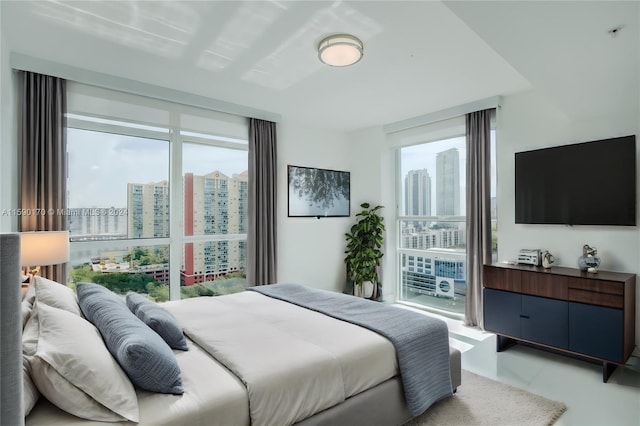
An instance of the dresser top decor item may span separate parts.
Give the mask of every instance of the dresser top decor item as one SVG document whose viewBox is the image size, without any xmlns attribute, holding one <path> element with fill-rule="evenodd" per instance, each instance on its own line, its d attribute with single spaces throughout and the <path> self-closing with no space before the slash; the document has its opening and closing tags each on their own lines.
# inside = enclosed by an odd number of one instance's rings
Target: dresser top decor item
<svg viewBox="0 0 640 426">
<path fill-rule="evenodd" d="M 597 273 L 601 262 L 601 258 L 597 256 L 597 249 L 586 244 L 583 247 L 583 254 L 578 259 L 578 266 L 580 270 L 585 271 L 592 273 Z"/>
</svg>

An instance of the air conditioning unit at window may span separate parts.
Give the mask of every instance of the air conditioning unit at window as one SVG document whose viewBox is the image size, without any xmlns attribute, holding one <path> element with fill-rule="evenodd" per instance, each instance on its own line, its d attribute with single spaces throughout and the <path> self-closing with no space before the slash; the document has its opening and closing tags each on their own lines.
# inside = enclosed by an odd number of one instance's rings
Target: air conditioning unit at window
<svg viewBox="0 0 640 426">
<path fill-rule="evenodd" d="M 454 278 L 440 277 L 436 276 L 436 295 L 450 298 L 454 298 Z"/>
</svg>

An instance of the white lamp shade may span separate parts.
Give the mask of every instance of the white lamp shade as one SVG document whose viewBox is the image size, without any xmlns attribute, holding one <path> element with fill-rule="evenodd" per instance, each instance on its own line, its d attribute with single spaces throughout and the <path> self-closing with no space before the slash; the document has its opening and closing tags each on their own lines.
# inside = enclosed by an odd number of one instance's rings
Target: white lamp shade
<svg viewBox="0 0 640 426">
<path fill-rule="evenodd" d="M 69 260 L 70 254 L 69 231 L 37 231 L 35 232 L 24 232 L 20 233 L 21 243 L 21 264 L 24 267 L 39 266 L 44 266 L 65 263 Z"/>
<path fill-rule="evenodd" d="M 359 39 L 353 36 L 345 34 L 338 34 L 327 37 L 319 43 L 318 48 L 319 59 L 324 63 L 329 65 L 338 67 L 347 66 L 357 63 L 363 57 L 363 44 Z"/>
</svg>

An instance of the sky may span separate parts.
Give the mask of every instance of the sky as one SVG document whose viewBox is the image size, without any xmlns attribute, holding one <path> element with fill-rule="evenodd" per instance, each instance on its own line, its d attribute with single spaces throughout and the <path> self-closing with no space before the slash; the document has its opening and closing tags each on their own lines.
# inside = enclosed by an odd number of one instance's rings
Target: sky
<svg viewBox="0 0 640 426">
<path fill-rule="evenodd" d="M 68 153 L 69 157 L 68 176 L 69 207 L 127 207 L 127 184 L 157 182 L 169 179 L 169 141 L 148 139 L 101 132 L 68 128 Z M 230 177 L 247 170 L 247 151 L 228 149 L 190 143 L 183 143 L 183 173 L 190 172 L 200 176 L 217 170 Z M 402 183 L 408 171 L 426 168 L 432 179 L 432 205 L 435 207 L 436 153 L 452 148 L 459 148 L 461 169 L 461 194 L 465 193 L 465 168 L 466 156 L 464 138 L 460 137 L 433 143 L 425 143 L 401 149 L 401 169 Z M 493 176 L 492 196 L 495 196 L 495 176 Z M 463 196 L 460 207 L 464 209 L 465 201 Z"/>
<path fill-rule="evenodd" d="M 465 164 L 466 160 L 465 143 L 464 138 L 455 138 L 446 140 L 422 144 L 401 148 L 401 168 L 402 180 L 410 170 L 416 170 L 427 169 L 432 179 L 435 180 L 436 170 L 436 159 L 437 153 L 456 147 L 459 151 L 459 160 L 461 165 Z M 461 169 L 461 181 L 463 181 L 464 173 L 464 168 Z"/>
<path fill-rule="evenodd" d="M 167 141 L 68 128 L 68 183 L 69 207 L 127 207 L 127 184 L 157 182 L 169 179 L 169 142 Z M 189 143 L 183 145 L 183 172 L 191 172 L 197 175 L 203 175 L 217 170 L 230 177 L 247 170 L 247 151 L 226 149 Z"/>
</svg>

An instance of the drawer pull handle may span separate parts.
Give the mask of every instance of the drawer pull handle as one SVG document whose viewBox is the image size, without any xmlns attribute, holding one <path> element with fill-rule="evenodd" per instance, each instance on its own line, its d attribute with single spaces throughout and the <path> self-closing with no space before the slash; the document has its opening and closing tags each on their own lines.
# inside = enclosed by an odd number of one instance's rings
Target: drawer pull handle
<svg viewBox="0 0 640 426">
<path fill-rule="evenodd" d="M 520 315 L 520 318 L 526 319 L 530 319 L 531 318 L 527 315 Z"/>
</svg>

